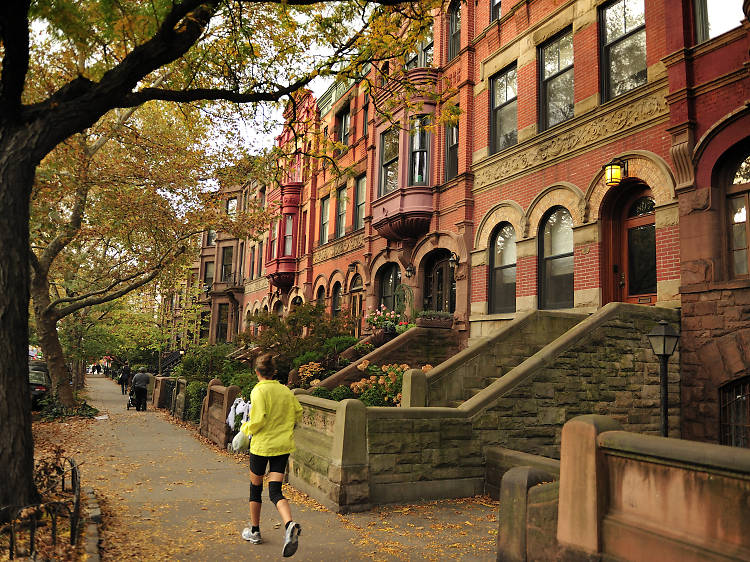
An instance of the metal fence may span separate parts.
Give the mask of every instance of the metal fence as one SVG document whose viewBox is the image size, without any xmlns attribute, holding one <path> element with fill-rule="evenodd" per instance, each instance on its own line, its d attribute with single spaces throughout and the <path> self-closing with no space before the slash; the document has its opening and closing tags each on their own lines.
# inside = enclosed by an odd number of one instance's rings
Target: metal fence
<svg viewBox="0 0 750 562">
<path fill-rule="evenodd" d="M 72 458 L 63 458 L 59 480 L 55 481 L 51 488 L 40 492 L 45 493 L 54 492 L 56 487 L 61 495 L 70 497 L 43 503 L 23 506 L 5 506 L 0 509 L 3 519 L 9 519 L 10 523 L 0 527 L 0 555 L 7 551 L 8 558 L 26 557 L 33 558 L 38 551 L 39 529 L 49 525 L 52 545 L 56 545 L 63 526 L 61 520 L 68 522 L 70 544 L 75 546 L 79 535 L 80 513 L 80 474 L 78 466 Z"/>
</svg>

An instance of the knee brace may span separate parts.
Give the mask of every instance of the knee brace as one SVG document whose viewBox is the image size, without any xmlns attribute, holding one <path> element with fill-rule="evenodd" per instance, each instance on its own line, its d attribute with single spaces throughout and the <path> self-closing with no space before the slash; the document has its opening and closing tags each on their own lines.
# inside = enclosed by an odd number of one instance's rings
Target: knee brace
<svg viewBox="0 0 750 562">
<path fill-rule="evenodd" d="M 252 502 L 262 503 L 261 494 L 262 494 L 263 484 L 255 485 L 251 483 L 250 486 L 250 496 L 249 501 Z"/>
<path fill-rule="evenodd" d="M 272 502 L 276 505 L 279 501 L 285 499 L 281 491 L 282 487 L 282 482 L 274 481 L 270 481 L 268 486 L 269 490 L 269 497 Z"/>
</svg>

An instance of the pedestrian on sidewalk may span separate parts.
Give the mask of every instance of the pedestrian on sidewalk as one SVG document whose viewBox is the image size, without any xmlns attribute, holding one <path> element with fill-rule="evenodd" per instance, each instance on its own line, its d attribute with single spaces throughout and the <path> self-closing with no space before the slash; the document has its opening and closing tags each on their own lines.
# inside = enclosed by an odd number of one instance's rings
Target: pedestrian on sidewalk
<svg viewBox="0 0 750 562">
<path fill-rule="evenodd" d="M 298 549 L 298 537 L 301 533 L 301 526 L 292 519 L 291 510 L 288 500 L 282 495 L 282 484 L 289 456 L 295 449 L 293 433 L 294 426 L 301 419 L 302 407 L 289 388 L 274 379 L 276 369 L 272 355 L 268 352 L 256 359 L 256 371 L 259 381 L 251 393 L 251 409 L 249 421 L 242 425 L 241 431 L 252 436 L 250 447 L 250 510 L 251 526 L 243 529 L 242 538 L 254 544 L 260 544 L 262 540 L 260 530 L 261 496 L 263 485 L 263 477 L 269 467 L 268 480 L 269 498 L 275 505 L 285 525 L 285 539 L 282 551 L 284 557 L 292 556 Z"/>
<path fill-rule="evenodd" d="M 127 391 L 129 383 L 129 367 L 127 372 L 124 367 L 119 375 L 118 382 L 121 387 L 121 395 L 125 395 Z"/>
<path fill-rule="evenodd" d="M 132 381 L 131 368 L 128 361 L 126 361 L 122 368 L 122 373 L 125 377 L 125 386 L 122 393 L 124 394 L 130 386 Z M 121 376 L 120 381 L 122 385 L 122 378 Z"/>
<path fill-rule="evenodd" d="M 136 411 L 146 411 L 147 394 L 147 390 L 149 382 L 149 375 L 146 371 L 145 367 L 140 367 L 138 373 L 133 377 L 131 390 L 133 390 L 135 395 Z"/>
</svg>

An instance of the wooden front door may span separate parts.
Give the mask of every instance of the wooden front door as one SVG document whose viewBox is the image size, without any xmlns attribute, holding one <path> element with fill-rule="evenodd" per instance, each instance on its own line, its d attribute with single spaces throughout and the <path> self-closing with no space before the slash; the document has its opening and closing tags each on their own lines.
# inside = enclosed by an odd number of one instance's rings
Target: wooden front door
<svg viewBox="0 0 750 562">
<path fill-rule="evenodd" d="M 650 189 L 643 189 L 627 199 L 623 205 L 620 224 L 621 248 L 621 271 L 618 283 L 621 289 L 620 301 L 642 304 L 654 304 L 656 300 L 657 287 L 656 272 L 656 250 L 654 212 L 655 207 L 653 197 Z"/>
<path fill-rule="evenodd" d="M 448 258 L 437 259 L 429 269 L 425 278 L 424 303 L 424 310 L 432 310 L 450 312 L 455 312 L 456 300 L 456 286 L 454 272 L 454 268 L 450 263 Z"/>
</svg>

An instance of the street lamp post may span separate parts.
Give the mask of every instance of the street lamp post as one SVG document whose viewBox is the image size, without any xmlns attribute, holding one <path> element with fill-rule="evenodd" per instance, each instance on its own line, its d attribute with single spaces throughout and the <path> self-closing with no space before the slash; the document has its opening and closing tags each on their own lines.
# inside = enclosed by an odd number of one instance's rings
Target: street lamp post
<svg viewBox="0 0 750 562">
<path fill-rule="evenodd" d="M 670 324 L 661 319 L 648 335 L 649 342 L 654 353 L 658 357 L 660 364 L 660 380 L 661 436 L 668 437 L 668 364 L 669 358 L 674 352 L 680 337 Z"/>
</svg>

